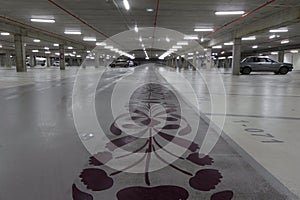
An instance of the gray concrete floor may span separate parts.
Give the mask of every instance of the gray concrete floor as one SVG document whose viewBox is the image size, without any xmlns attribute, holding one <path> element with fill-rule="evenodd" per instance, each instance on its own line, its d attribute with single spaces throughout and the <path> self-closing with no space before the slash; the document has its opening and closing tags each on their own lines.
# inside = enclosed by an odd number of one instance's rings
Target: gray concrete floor
<svg viewBox="0 0 300 200">
<path fill-rule="evenodd" d="M 225 82 L 225 89 L 232 88 L 227 98 L 233 98 L 236 107 L 230 104 L 227 107 L 228 118 L 224 126 L 225 134 L 229 137 L 220 137 L 213 149 L 207 156 L 202 159 L 198 157 L 197 150 L 192 149 L 182 141 L 178 142 L 185 151 L 181 158 L 157 171 L 146 173 L 131 173 L 121 170 L 117 171 L 103 164 L 104 154 L 91 155 L 82 143 L 74 124 L 72 112 L 72 94 L 77 68 L 71 68 L 63 72 L 56 69 L 38 69 L 18 74 L 8 70 L 0 70 L 0 106 L 1 116 L 0 125 L 1 129 L 0 140 L 0 200 L 18 199 L 31 200 L 35 199 L 52 200 L 64 200 L 68 199 L 81 200 L 101 199 L 106 200 L 117 199 L 121 200 L 150 199 L 156 200 L 167 199 L 173 200 L 186 199 L 192 200 L 205 199 L 246 199 L 270 199 L 274 200 L 291 199 L 297 198 L 286 189 L 295 189 L 291 186 L 286 184 L 275 184 L 274 180 L 284 183 L 279 169 L 273 173 L 276 168 L 269 169 L 268 163 L 281 158 L 268 158 L 266 162 L 261 162 L 261 157 L 255 153 L 253 146 L 259 148 L 261 154 L 269 153 L 268 149 L 274 147 L 266 146 L 260 147 L 255 139 L 248 139 L 255 136 L 247 135 L 245 139 L 240 133 L 239 124 L 233 125 L 237 120 L 248 121 L 253 127 L 270 130 L 272 125 L 269 119 L 278 120 L 277 117 L 288 117 L 293 119 L 281 119 L 300 122 L 296 119 L 299 107 L 295 107 L 293 112 L 289 115 L 282 114 L 285 107 L 266 110 L 261 108 L 258 114 L 248 106 L 244 106 L 239 103 L 243 100 L 249 104 L 252 97 L 242 98 L 246 95 L 252 94 L 255 107 L 264 105 L 268 107 L 269 98 L 273 99 L 281 98 L 281 106 L 286 97 L 290 101 L 295 103 L 299 96 L 298 73 L 294 73 L 284 77 L 280 76 L 261 75 L 233 77 L 223 72 L 213 71 L 205 72 L 204 76 L 212 78 L 219 72 Z M 175 74 L 179 74 L 187 78 L 198 93 L 198 98 L 203 100 L 199 110 L 209 116 L 220 114 L 217 109 L 214 113 L 209 109 L 211 102 L 206 93 L 205 85 L 200 87 L 200 77 L 192 71 L 183 71 L 179 72 L 157 66 L 150 65 L 135 69 L 111 69 L 104 72 L 96 94 L 96 107 L 98 119 L 103 127 L 108 138 L 118 147 L 131 151 L 139 147 L 144 141 L 126 142 L 132 138 L 123 138 L 119 135 L 115 135 L 111 127 L 117 119 L 108 113 L 112 94 L 118 79 L 126 77 L 126 84 L 142 86 L 142 90 L 136 90 L 132 105 L 135 109 L 145 105 L 152 107 L 156 105 L 176 106 L 176 102 L 181 102 L 180 109 L 184 111 L 181 118 L 191 119 L 190 123 L 195 119 L 200 128 L 196 130 L 197 134 L 193 141 L 195 145 L 201 146 L 208 129 L 208 121 L 198 115 L 197 111 L 185 99 L 190 94 L 185 94 L 185 90 L 179 87 L 175 87 L 176 91 L 172 91 L 170 86 L 176 86 L 176 80 L 170 78 Z M 93 72 L 101 69 L 87 68 L 81 76 L 86 77 L 86 86 L 98 80 Z M 282 145 L 289 145 L 293 147 L 293 143 L 289 143 L 291 136 L 287 138 L 272 132 L 278 140 L 284 140 L 284 144 L 277 144 L 276 148 L 282 149 L 289 158 L 291 153 Z M 164 146 L 173 141 L 168 141 L 157 133 L 157 142 Z M 160 149 L 150 136 L 142 139 L 146 141 L 152 140 L 154 149 Z M 153 88 L 162 92 L 158 92 L 159 99 L 154 101 Z M 151 158 L 158 157 L 149 143 Z M 127 100 L 120 99 L 120 104 L 126 106 Z M 265 84 L 272 89 L 268 90 L 260 88 Z M 218 118 L 210 119 L 218 126 Z M 141 163 L 142 168 L 148 165 L 146 161 Z M 289 163 L 285 163 L 285 167 L 291 170 Z M 125 136 L 130 134 L 130 130 L 125 130 Z M 173 117 L 178 117 L 178 113 L 173 113 Z M 264 120 L 267 125 L 260 126 Z M 218 94 L 216 89 L 211 95 Z M 253 117 L 261 121 L 252 121 Z M 183 140 L 189 136 L 180 136 Z M 253 161 L 245 155 L 252 156 Z M 265 171 L 269 172 L 268 176 L 264 175 Z M 294 129 L 299 128 L 296 122 Z M 277 94 L 271 94 L 275 89 Z M 121 141 L 124 146 L 115 141 Z M 109 148 L 107 152 L 114 153 Z M 149 103 L 143 105 L 144 100 Z M 273 86 L 279 83 L 279 87 Z M 179 127 L 174 131 L 180 131 Z M 239 147 L 233 146 L 233 142 Z M 92 159 L 96 157 L 100 160 Z M 279 123 L 284 121 L 275 121 Z"/>
</svg>

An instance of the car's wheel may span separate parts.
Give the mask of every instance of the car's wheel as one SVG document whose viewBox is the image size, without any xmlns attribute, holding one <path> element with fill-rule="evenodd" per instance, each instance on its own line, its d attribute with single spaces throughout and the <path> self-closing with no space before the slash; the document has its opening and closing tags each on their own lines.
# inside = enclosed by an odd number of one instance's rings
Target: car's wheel
<svg viewBox="0 0 300 200">
<path fill-rule="evenodd" d="M 250 74 L 252 70 L 251 69 L 250 67 L 244 67 L 241 72 L 241 73 L 246 75 Z"/>
<path fill-rule="evenodd" d="M 288 69 L 288 68 L 284 66 L 279 69 L 279 73 L 283 75 L 287 74 L 289 70 Z"/>
</svg>

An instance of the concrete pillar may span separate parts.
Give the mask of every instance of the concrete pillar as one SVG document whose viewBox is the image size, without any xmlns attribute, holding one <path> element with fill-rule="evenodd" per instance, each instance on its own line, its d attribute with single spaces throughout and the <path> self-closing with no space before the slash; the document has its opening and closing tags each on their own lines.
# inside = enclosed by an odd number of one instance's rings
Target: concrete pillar
<svg viewBox="0 0 300 200">
<path fill-rule="evenodd" d="M 282 50 L 278 52 L 278 62 L 284 62 L 284 50 Z"/>
<path fill-rule="evenodd" d="M 100 53 L 98 50 L 95 54 L 95 66 L 96 68 L 100 67 L 100 59 L 99 61 L 100 57 Z"/>
<path fill-rule="evenodd" d="M 183 66 L 186 70 L 188 67 L 188 55 L 185 55 L 184 60 L 184 66 Z"/>
<path fill-rule="evenodd" d="M 238 38 L 234 39 L 233 51 L 233 55 L 232 70 L 232 74 L 234 75 L 238 75 L 240 74 L 240 70 L 241 54 L 241 38 Z"/>
<path fill-rule="evenodd" d="M 192 64 L 193 66 L 192 65 L 193 69 L 196 69 L 197 65 L 197 56 L 195 52 L 194 51 Z"/>
<path fill-rule="evenodd" d="M 26 62 L 26 56 L 24 42 L 24 37 L 21 35 L 14 35 L 15 50 L 16 54 L 16 66 L 17 72 L 25 72 L 27 71 Z"/>
<path fill-rule="evenodd" d="M 60 66 L 60 70 L 65 70 L 65 48 L 63 44 L 61 44 L 59 45 L 59 49 L 60 57 L 59 55 Z"/>
<path fill-rule="evenodd" d="M 35 66 L 35 57 L 32 55 L 30 55 L 30 66 L 33 67 Z"/>
<path fill-rule="evenodd" d="M 211 58 L 212 53 L 212 49 L 210 48 L 208 48 L 206 52 L 206 57 L 205 55 L 206 59 L 205 62 L 207 69 L 211 69 L 213 66 L 213 60 Z"/>
<path fill-rule="evenodd" d="M 175 68 L 178 68 L 179 65 L 177 64 L 179 63 L 177 57 L 173 58 L 175 59 Z"/>
<path fill-rule="evenodd" d="M 47 56 L 46 59 L 46 63 L 47 67 L 50 67 L 51 66 L 50 57 L 51 56 Z"/>
<path fill-rule="evenodd" d="M 7 68 L 11 68 L 12 64 L 11 57 L 10 58 L 11 54 L 10 51 L 6 51 L 5 58 L 5 65 Z"/>
</svg>

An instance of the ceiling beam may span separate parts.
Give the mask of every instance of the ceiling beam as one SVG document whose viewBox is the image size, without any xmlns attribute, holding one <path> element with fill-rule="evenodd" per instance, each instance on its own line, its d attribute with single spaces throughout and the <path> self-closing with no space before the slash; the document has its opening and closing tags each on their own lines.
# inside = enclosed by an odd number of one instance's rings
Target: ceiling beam
<svg viewBox="0 0 300 200">
<path fill-rule="evenodd" d="M 209 47 L 221 44 L 225 42 L 231 41 L 235 39 L 236 38 L 242 38 L 242 37 L 256 34 L 268 31 L 273 28 L 278 28 L 296 23 L 300 21 L 300 7 L 296 7 L 294 8 L 290 8 L 279 11 L 273 14 L 261 19 L 255 21 L 246 25 L 242 28 L 227 33 L 221 32 L 215 37 L 204 45 L 205 46 Z"/>
<path fill-rule="evenodd" d="M 66 46 L 71 46 L 77 49 L 90 49 L 95 48 L 82 42 L 77 41 L 61 35 L 54 33 L 41 29 L 33 27 L 30 26 L 17 21 L 11 20 L 11 19 L 0 16 L 0 30 L 3 31 L 8 32 L 14 35 L 19 34 L 26 37 L 34 38 L 53 43 L 63 44 Z"/>
</svg>

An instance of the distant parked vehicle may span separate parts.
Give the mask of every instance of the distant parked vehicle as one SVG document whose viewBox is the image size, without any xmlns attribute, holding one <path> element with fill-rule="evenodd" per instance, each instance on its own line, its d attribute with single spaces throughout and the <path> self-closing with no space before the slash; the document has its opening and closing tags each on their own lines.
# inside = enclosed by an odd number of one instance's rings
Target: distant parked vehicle
<svg viewBox="0 0 300 200">
<path fill-rule="evenodd" d="M 128 60 L 122 59 L 118 59 L 114 61 L 110 64 L 110 67 L 114 68 L 117 67 L 129 67 L 130 65 L 130 61 Z"/>
<path fill-rule="evenodd" d="M 241 72 L 243 74 L 249 74 L 252 72 L 273 72 L 276 74 L 282 74 L 284 75 L 293 70 L 293 65 L 289 63 L 283 63 L 275 61 L 267 57 L 265 57 L 257 56 L 259 57 L 253 56 L 245 58 L 241 63 L 240 73 Z"/>
<path fill-rule="evenodd" d="M 53 64 L 53 66 L 58 67 L 60 67 L 60 61 L 55 61 Z M 70 65 L 66 62 L 65 61 L 65 66 L 69 66 Z"/>
</svg>

